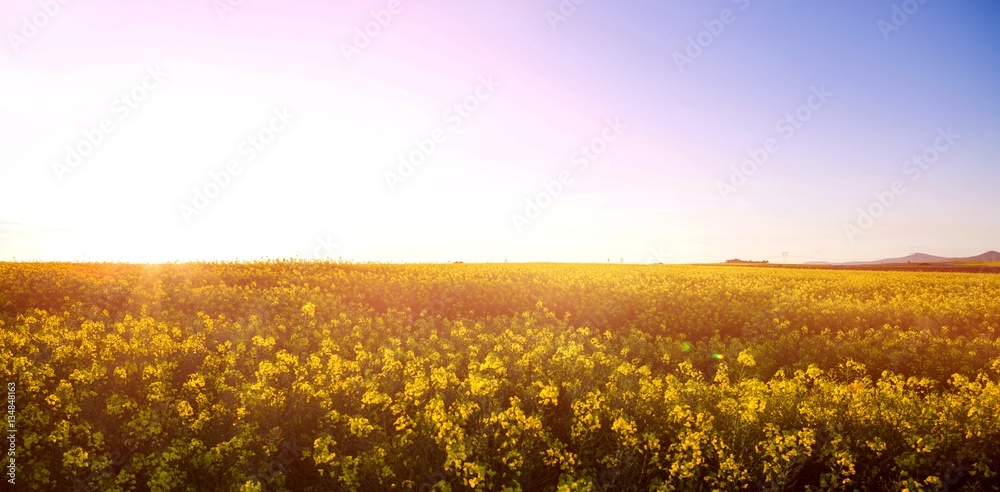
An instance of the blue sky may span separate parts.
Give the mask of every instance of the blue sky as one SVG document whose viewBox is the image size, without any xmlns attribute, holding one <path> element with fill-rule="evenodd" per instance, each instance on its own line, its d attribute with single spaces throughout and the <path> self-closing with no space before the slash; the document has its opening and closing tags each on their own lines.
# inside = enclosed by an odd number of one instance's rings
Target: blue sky
<svg viewBox="0 0 1000 492">
<path fill-rule="evenodd" d="M 881 258 L 917 251 L 962 257 L 1000 248 L 998 165 L 1000 150 L 1000 5 L 986 1 L 775 2 L 718 0 L 687 5 L 646 1 L 505 1 L 247 1 L 228 9 L 224 0 L 182 0 L 166 5 L 93 1 L 44 9 L 35 1 L 17 0 L 0 5 L 0 29 L 6 40 L 0 59 L 0 259 L 157 261 L 281 257 L 327 257 L 366 261 L 547 261 L 712 262 L 734 257 L 778 260 L 786 250 L 793 261 Z M 71 148 L 88 154 L 73 161 Z"/>
</svg>

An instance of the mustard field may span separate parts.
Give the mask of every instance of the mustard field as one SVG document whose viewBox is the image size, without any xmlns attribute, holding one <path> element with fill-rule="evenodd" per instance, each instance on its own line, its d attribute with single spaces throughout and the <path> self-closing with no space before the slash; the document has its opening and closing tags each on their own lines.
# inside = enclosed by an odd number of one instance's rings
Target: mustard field
<svg viewBox="0 0 1000 492">
<path fill-rule="evenodd" d="M 278 262 L 237 264 L 0 264 L 0 374 L 8 392 L 5 474 L 13 459 L 16 487 L 27 490 L 161 491 L 516 490 L 997 490 L 1000 476 L 1000 276 L 986 273 L 911 273 L 712 266 L 504 264 L 405 265 Z"/>
</svg>

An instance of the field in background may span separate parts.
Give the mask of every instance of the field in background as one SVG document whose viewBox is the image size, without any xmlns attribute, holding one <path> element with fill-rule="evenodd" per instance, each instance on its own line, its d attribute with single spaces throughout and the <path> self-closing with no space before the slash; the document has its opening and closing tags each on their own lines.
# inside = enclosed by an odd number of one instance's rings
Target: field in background
<svg viewBox="0 0 1000 492">
<path fill-rule="evenodd" d="M 724 266 L 733 267 L 785 268 L 802 269 L 847 270 L 868 271 L 928 272 L 947 273 L 961 273 L 994 274 L 1000 273 L 1000 262 L 952 261 L 947 262 L 923 262 L 889 263 L 865 265 L 813 264 L 808 263 L 802 264 L 789 264 L 773 263 L 763 264 L 749 263 L 727 264 Z"/>
<path fill-rule="evenodd" d="M 16 385 L 18 483 L 27 489 L 98 490 L 518 490 L 903 489 L 918 490 L 987 490 L 997 484 L 1000 464 L 1000 275 L 716 266 L 554 265 L 385 265 L 271 262 L 247 264 L 0 264 L 0 376 Z"/>
</svg>

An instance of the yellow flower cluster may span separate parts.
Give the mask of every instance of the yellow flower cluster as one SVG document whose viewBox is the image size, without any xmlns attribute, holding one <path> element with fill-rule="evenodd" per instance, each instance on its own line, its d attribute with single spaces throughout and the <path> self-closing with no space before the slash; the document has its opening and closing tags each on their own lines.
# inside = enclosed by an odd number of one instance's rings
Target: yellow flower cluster
<svg viewBox="0 0 1000 492">
<path fill-rule="evenodd" d="M 947 274 L 701 266 L 557 265 L 403 265 L 265 262 L 146 265 L 90 264 L 0 264 L 0 376 L 17 387 L 18 475 L 27 489 L 162 490 L 933 490 L 988 490 L 1000 482 L 1000 276 L 958 273 Z"/>
</svg>

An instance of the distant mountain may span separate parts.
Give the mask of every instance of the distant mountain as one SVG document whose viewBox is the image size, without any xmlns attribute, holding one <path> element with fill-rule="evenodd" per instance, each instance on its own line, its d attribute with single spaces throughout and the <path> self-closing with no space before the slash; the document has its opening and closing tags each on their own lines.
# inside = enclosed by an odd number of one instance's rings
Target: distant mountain
<svg viewBox="0 0 1000 492">
<path fill-rule="evenodd" d="M 1000 261 L 1000 252 L 994 251 L 991 251 L 984 253 L 975 257 L 970 258 L 971 261 Z"/>
<path fill-rule="evenodd" d="M 1000 261 L 1000 252 L 994 251 L 990 251 L 979 255 L 968 257 L 942 257 L 921 253 L 917 253 L 898 258 L 892 258 L 870 261 L 861 261 L 837 263 L 825 262 L 810 262 L 816 264 L 841 265 L 846 266 L 869 265 L 912 263 L 932 263 L 955 262 L 989 262 Z"/>
</svg>

